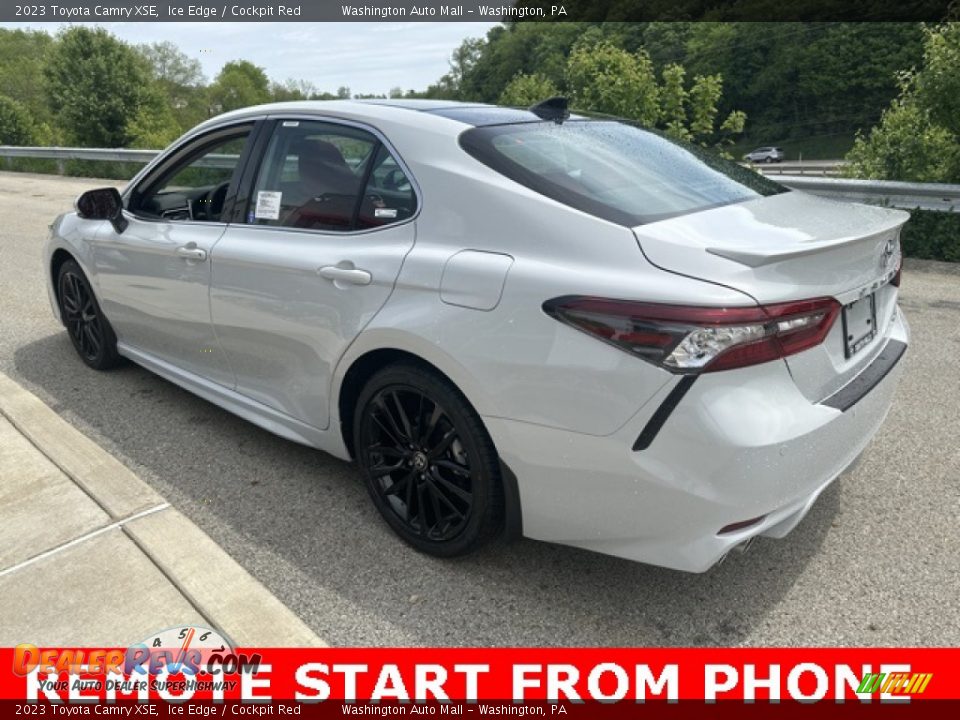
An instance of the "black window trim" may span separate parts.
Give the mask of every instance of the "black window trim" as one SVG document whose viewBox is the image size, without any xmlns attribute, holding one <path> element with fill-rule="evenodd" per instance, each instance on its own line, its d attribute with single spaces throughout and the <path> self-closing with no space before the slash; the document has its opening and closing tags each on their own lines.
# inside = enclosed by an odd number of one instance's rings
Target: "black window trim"
<svg viewBox="0 0 960 720">
<path fill-rule="evenodd" d="M 233 220 L 239 182 L 252 155 L 252 151 L 261 133 L 263 118 L 246 118 L 238 121 L 210 128 L 203 132 L 191 135 L 175 147 L 167 150 L 158 161 L 148 167 L 145 172 L 135 177 L 123 194 L 124 213 L 142 222 L 192 224 L 205 226 L 230 224 Z M 152 185 L 161 180 L 184 161 L 191 161 L 203 153 L 204 149 L 237 132 L 242 128 L 249 128 L 247 139 L 232 175 L 219 221 L 171 219 L 142 214 L 130 209 L 133 202 L 139 199 L 145 190 L 151 189 Z"/>
<path fill-rule="evenodd" d="M 385 135 L 377 128 L 366 123 L 345 118 L 321 114 L 289 112 L 266 115 L 256 143 L 256 154 L 248 160 L 239 184 L 238 193 L 230 222 L 234 228 L 244 228 L 286 232 L 316 236 L 343 237 L 388 231 L 416 221 L 422 211 L 423 197 L 419 184 L 401 155 Z M 411 216 L 400 221 L 376 227 L 347 230 L 329 230 L 280 226 L 251 225 L 244 222 L 253 200 L 252 193 L 261 166 L 265 159 L 267 147 L 275 129 L 285 121 L 311 121 L 354 128 L 370 133 L 379 144 L 375 143 L 374 150 L 381 146 L 388 151 L 410 182 L 416 201 L 416 207 Z"/>
</svg>

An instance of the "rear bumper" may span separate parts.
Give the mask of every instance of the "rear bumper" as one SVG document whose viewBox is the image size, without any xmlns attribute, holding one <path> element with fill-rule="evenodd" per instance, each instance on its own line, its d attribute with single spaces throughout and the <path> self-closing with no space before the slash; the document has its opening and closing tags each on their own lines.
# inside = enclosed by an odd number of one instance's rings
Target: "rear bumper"
<svg viewBox="0 0 960 720">
<path fill-rule="evenodd" d="M 645 450 L 631 449 L 676 384 L 665 387 L 632 420 L 611 436 L 597 437 L 501 418 L 484 418 L 503 459 L 517 476 L 525 536 L 575 546 L 622 557 L 693 572 L 706 571 L 735 546 L 754 536 L 783 537 L 801 521 L 823 490 L 859 456 L 881 425 L 891 405 L 902 368 L 902 350 L 908 342 L 909 329 L 899 312 L 887 339 L 888 349 L 850 383 L 861 382 L 845 412 L 824 403 L 812 403 L 800 393 L 782 362 L 701 376 L 689 387 Z M 727 525 L 762 516 L 763 520 L 741 530 L 718 534 Z M 876 363 L 888 364 L 867 383 L 862 382 Z"/>
</svg>

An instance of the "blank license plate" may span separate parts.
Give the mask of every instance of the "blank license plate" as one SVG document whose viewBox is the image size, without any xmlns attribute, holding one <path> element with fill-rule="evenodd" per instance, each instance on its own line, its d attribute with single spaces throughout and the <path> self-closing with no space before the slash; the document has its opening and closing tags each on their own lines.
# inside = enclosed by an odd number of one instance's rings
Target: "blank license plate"
<svg viewBox="0 0 960 720">
<path fill-rule="evenodd" d="M 843 309 L 842 317 L 844 334 L 845 356 L 849 358 L 861 350 L 871 342 L 876 334 L 876 306 L 874 293 L 846 305 Z"/>
</svg>

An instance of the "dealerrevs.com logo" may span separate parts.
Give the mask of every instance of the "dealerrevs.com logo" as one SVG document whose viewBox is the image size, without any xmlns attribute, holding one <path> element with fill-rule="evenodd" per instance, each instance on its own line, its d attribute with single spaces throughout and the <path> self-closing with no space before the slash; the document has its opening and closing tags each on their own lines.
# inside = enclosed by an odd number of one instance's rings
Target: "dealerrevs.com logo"
<svg viewBox="0 0 960 720">
<path fill-rule="evenodd" d="M 118 698 L 180 700 L 199 694 L 214 699 L 222 698 L 236 689 L 240 672 L 256 672 L 261 662 L 260 654 L 238 656 L 229 640 L 215 630 L 197 626 L 182 626 L 162 631 L 124 650 L 68 649 L 43 650 L 31 644 L 21 644 L 14 648 L 13 673 L 27 679 L 27 699 L 70 700 L 88 699 L 92 696 L 109 700 Z"/>
</svg>

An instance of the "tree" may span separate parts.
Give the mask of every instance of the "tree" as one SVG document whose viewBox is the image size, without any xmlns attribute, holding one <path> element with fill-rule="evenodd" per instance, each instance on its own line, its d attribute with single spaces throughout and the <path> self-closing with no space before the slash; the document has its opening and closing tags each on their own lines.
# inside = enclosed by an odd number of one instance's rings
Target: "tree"
<svg viewBox="0 0 960 720">
<path fill-rule="evenodd" d="M 55 41 L 47 33 L 39 31 L 11 30 L 0 27 L 0 92 L 21 104 L 33 118 L 42 118 L 47 114 L 48 108 L 42 68 Z"/>
<path fill-rule="evenodd" d="M 186 55 L 172 42 L 167 41 L 138 46 L 138 50 L 148 62 L 155 78 L 162 83 L 165 89 L 175 91 L 185 88 L 193 88 L 201 86 L 205 83 L 205 79 L 200 62 Z"/>
<path fill-rule="evenodd" d="M 662 75 L 663 82 L 660 94 L 661 106 L 661 116 L 667 135 L 676 139 L 685 140 L 692 140 L 692 134 L 687 128 L 687 116 L 686 107 L 688 102 L 689 94 L 684 85 L 685 71 L 680 64 L 671 64 L 664 68 Z"/>
<path fill-rule="evenodd" d="M 290 101 L 305 100 L 317 95 L 318 91 L 316 87 L 308 81 L 290 78 L 282 84 L 278 83 L 271 83 L 270 88 L 271 99 L 278 102 L 285 101 Z"/>
<path fill-rule="evenodd" d="M 575 47 L 568 60 L 566 76 L 568 88 L 575 106 L 632 119 L 649 126 L 655 125 L 659 117 L 659 90 L 649 55 L 643 50 L 634 53 L 630 53 L 606 41 L 591 45 L 582 42 Z"/>
<path fill-rule="evenodd" d="M 0 94 L 0 145 L 30 145 L 34 142 L 33 123 L 28 111 L 21 103 Z"/>
<path fill-rule="evenodd" d="M 171 107 L 169 100 L 159 89 L 155 87 L 145 94 L 144 100 L 135 114 L 127 123 L 126 132 L 129 138 L 129 147 L 148 149 L 161 149 L 167 146 L 181 134 L 182 129 Z"/>
<path fill-rule="evenodd" d="M 151 84 L 165 98 L 169 113 L 175 120 L 180 131 L 187 130 L 209 116 L 209 103 L 206 94 L 206 81 L 199 61 L 188 56 L 170 41 L 137 46 L 137 50 L 147 62 L 150 68 L 153 80 Z M 145 116 L 143 120 L 149 123 L 149 118 Z"/>
<path fill-rule="evenodd" d="M 922 67 L 915 71 L 904 73 L 900 80 L 901 93 L 884 112 L 878 125 L 867 135 L 859 134 L 848 158 L 847 174 L 856 177 L 927 182 L 960 182 L 960 21 L 925 29 L 924 57 Z"/>
<path fill-rule="evenodd" d="M 144 100 L 145 89 L 149 82 L 149 70 L 143 57 L 129 46 L 113 37 L 105 29 L 76 25 L 61 32 L 44 69 L 49 104 L 68 141 L 83 145 L 103 147 L 122 147 L 128 143 L 127 123 L 138 111 Z"/>
<path fill-rule="evenodd" d="M 558 90 L 550 79 L 540 74 L 529 74 L 518 73 L 505 88 L 498 101 L 502 105 L 527 107 L 534 104 L 559 94 Z"/>
<path fill-rule="evenodd" d="M 263 68 L 244 60 L 227 62 L 217 76 L 209 91 L 213 112 L 226 112 L 237 109 L 269 102 L 270 98 L 269 80 Z"/>
</svg>

